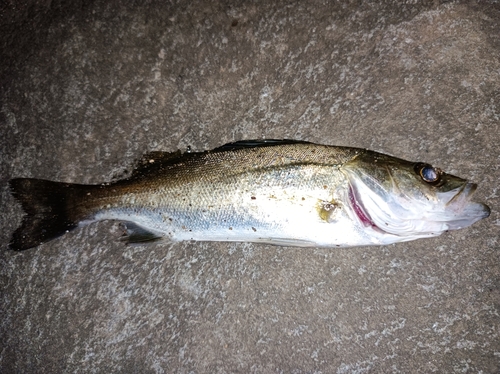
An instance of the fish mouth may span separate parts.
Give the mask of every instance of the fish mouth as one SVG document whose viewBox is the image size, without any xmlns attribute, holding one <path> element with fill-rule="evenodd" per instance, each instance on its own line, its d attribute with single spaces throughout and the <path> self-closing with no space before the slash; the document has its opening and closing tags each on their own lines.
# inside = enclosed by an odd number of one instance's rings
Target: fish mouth
<svg viewBox="0 0 500 374">
<path fill-rule="evenodd" d="M 470 200 L 472 196 L 475 192 L 477 188 L 477 184 L 467 182 L 462 185 L 457 192 L 457 189 L 453 190 L 448 193 L 443 193 L 441 198 L 445 199 L 448 194 L 452 195 L 450 199 L 446 204 L 446 208 L 458 213 L 464 209 L 466 205 Z"/>
<path fill-rule="evenodd" d="M 457 189 L 437 195 L 445 202 L 445 211 L 448 215 L 448 230 L 455 230 L 469 226 L 474 223 L 489 216 L 491 212 L 490 208 L 485 204 L 471 201 L 472 196 L 475 192 L 478 185 L 468 182 L 462 185 L 457 192 Z"/>
<path fill-rule="evenodd" d="M 379 232 L 394 235 L 407 235 L 396 227 L 399 225 L 394 225 L 397 216 L 401 222 L 405 221 L 412 226 L 411 222 L 416 220 L 428 221 L 431 225 L 433 221 L 440 229 L 435 230 L 436 227 L 428 232 L 432 237 L 437 232 L 456 230 L 467 227 L 480 220 L 486 218 L 490 215 L 490 209 L 486 204 L 470 201 L 477 188 L 477 184 L 467 182 L 458 188 L 442 193 L 437 193 L 437 199 L 440 203 L 435 206 L 436 210 L 431 210 L 427 212 L 418 210 L 412 213 L 418 213 L 418 216 L 412 216 L 405 217 L 394 211 L 395 215 L 390 214 L 385 218 L 388 220 L 381 220 L 380 212 L 376 213 L 374 219 L 366 208 L 355 186 L 350 185 L 348 191 L 348 196 L 350 205 L 354 214 L 363 226 Z M 381 222 L 385 222 L 386 227 L 380 225 Z M 396 209 L 396 204 L 391 207 Z M 409 210 L 405 213 L 411 213 Z M 403 224 L 402 228 L 407 225 Z M 424 230 L 421 233 L 428 231 Z"/>
</svg>

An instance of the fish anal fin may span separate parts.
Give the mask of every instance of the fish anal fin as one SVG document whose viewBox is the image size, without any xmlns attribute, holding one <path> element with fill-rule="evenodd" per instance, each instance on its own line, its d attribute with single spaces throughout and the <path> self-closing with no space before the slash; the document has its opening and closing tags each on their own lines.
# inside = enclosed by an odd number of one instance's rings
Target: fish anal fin
<svg viewBox="0 0 500 374">
<path fill-rule="evenodd" d="M 154 242 L 163 239 L 163 236 L 145 228 L 133 222 L 124 222 L 121 224 L 124 229 L 124 233 L 121 239 L 122 240 L 130 244 L 137 243 Z"/>
</svg>

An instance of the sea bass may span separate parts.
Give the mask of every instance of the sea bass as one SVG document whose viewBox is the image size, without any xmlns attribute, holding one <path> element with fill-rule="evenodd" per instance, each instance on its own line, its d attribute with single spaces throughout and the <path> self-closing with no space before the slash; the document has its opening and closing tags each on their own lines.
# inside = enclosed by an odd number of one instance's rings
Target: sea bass
<svg viewBox="0 0 500 374">
<path fill-rule="evenodd" d="M 114 182 L 98 185 L 70 184 L 36 179 L 20 178 L 10 180 L 11 191 L 26 212 L 21 225 L 13 234 L 10 249 L 22 250 L 37 246 L 79 226 L 102 220 L 119 220 L 125 223 L 128 242 L 142 242 L 166 238 L 173 241 L 241 241 L 296 246 L 346 247 L 369 245 L 383 245 L 439 235 L 445 231 L 460 229 L 489 216 L 490 210 L 485 204 L 470 201 L 477 185 L 424 163 L 407 161 L 365 149 L 330 146 L 290 140 L 237 141 L 206 152 L 182 153 L 154 152 L 147 154 L 128 178 Z"/>
</svg>

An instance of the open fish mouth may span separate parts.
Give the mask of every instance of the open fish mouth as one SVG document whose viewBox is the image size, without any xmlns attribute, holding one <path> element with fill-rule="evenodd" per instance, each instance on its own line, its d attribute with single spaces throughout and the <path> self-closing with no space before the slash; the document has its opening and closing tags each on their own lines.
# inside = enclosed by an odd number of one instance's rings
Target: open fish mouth
<svg viewBox="0 0 500 374">
<path fill-rule="evenodd" d="M 444 193 L 439 194 L 440 197 L 444 202 L 447 198 L 448 193 L 450 196 L 449 200 L 446 204 L 446 209 L 457 213 L 458 214 L 464 210 L 466 206 L 470 201 L 472 196 L 475 192 L 477 188 L 477 184 L 467 182 L 462 185 L 457 192 L 457 189 Z"/>
<path fill-rule="evenodd" d="M 436 194 L 434 201 L 420 201 L 407 196 L 404 204 L 388 191 L 385 191 L 381 188 L 376 191 L 371 190 L 363 183 L 351 183 L 348 192 L 349 203 L 352 211 L 357 219 L 364 227 L 372 229 L 381 233 L 400 236 L 435 236 L 444 231 L 455 230 L 466 227 L 490 215 L 490 208 L 484 204 L 470 201 L 477 187 L 474 183 L 466 182 L 461 187 L 445 192 Z"/>
<path fill-rule="evenodd" d="M 438 198 L 446 202 L 445 205 L 445 211 L 447 214 L 448 230 L 456 230 L 470 225 L 490 215 L 490 209 L 486 204 L 471 201 L 472 196 L 475 192 L 478 185 L 468 182 L 457 190 L 456 189 L 448 192 L 438 194 Z"/>
</svg>

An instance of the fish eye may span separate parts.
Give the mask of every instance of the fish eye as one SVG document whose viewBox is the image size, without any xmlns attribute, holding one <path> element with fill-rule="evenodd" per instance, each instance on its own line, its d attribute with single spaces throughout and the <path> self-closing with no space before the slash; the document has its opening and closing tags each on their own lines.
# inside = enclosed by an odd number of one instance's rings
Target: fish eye
<svg viewBox="0 0 500 374">
<path fill-rule="evenodd" d="M 440 180 L 441 172 L 440 170 L 428 164 L 421 163 L 417 163 L 415 167 L 415 170 L 425 182 L 431 183 L 435 183 L 439 181 Z"/>
</svg>

